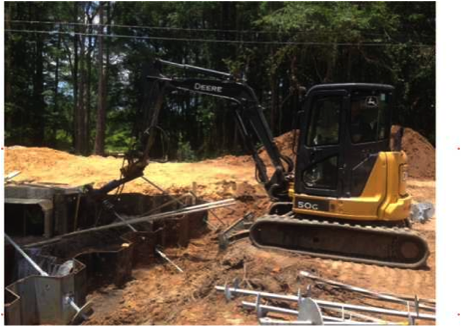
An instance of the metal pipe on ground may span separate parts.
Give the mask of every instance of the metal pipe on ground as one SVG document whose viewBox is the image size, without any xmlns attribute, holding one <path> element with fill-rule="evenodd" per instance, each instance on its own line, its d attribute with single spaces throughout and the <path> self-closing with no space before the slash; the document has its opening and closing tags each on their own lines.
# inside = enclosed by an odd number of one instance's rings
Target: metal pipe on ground
<svg viewBox="0 0 461 326">
<path fill-rule="evenodd" d="M 416 305 L 419 309 L 423 309 L 435 312 L 437 310 L 433 307 L 418 303 L 415 303 L 415 297 L 411 300 L 405 300 L 391 295 L 387 295 L 362 288 L 331 280 L 317 276 L 311 273 L 304 271 L 300 271 L 299 275 L 317 281 L 337 287 L 345 289 L 351 291 L 371 296 L 375 298 L 391 302 L 400 303 L 405 305 L 409 304 L 416 308 Z"/>
<path fill-rule="evenodd" d="M 170 198 L 171 200 L 172 201 L 167 203 L 175 202 L 177 203 L 182 207 L 186 206 L 185 205 L 184 203 L 179 200 L 181 199 L 176 198 L 150 180 L 143 176 L 142 179 L 158 190 L 164 195 Z M 159 208 L 156 208 L 153 210 L 157 209 Z"/>
<path fill-rule="evenodd" d="M 298 311 L 296 310 L 285 308 L 278 307 L 260 304 L 259 307 L 262 311 L 267 312 L 272 312 L 290 315 L 296 316 L 298 315 Z M 242 301 L 242 306 L 246 308 L 256 309 L 257 307 L 257 303 Z M 304 323 L 308 323 L 305 320 Z"/>
<path fill-rule="evenodd" d="M 6 183 L 10 181 L 21 173 L 20 171 L 14 171 L 10 173 L 6 176 L 5 175 L 4 182 Z"/>
<path fill-rule="evenodd" d="M 151 215 L 155 212 L 157 212 L 161 209 L 165 207 L 167 207 L 177 202 L 175 198 L 175 200 L 171 200 L 157 207 L 153 208 L 147 212 L 143 214 L 144 216 Z M 188 193 L 181 195 L 177 200 L 181 200 L 180 201 L 185 198 L 192 197 L 193 199 L 193 196 L 189 193 Z M 186 205 L 181 205 L 181 207 L 184 207 Z"/>
<path fill-rule="evenodd" d="M 413 301 L 414 299 L 414 297 L 412 297 L 404 295 L 398 295 L 391 293 L 384 293 L 384 292 L 380 294 L 391 296 L 392 296 L 408 301 Z M 423 298 L 419 298 L 419 301 L 429 305 L 433 305 L 435 308 L 436 302 L 436 300 L 432 299 Z"/>
<path fill-rule="evenodd" d="M 390 324 L 387 322 L 363 322 L 352 320 L 347 320 L 339 318 L 327 316 L 323 316 L 323 321 L 324 319 L 323 325 L 335 325 L 350 324 L 354 325 L 358 324 L 373 325 L 377 325 Z M 268 312 L 272 312 L 290 315 L 298 316 L 299 312 L 296 310 L 284 308 L 277 307 L 268 305 L 260 305 L 259 307 L 264 311 Z M 313 325 L 315 324 L 308 321 L 293 321 L 289 322 L 285 322 L 289 325 Z M 242 307 L 249 308 L 256 309 L 258 304 L 250 302 L 242 301 Z M 315 325 L 319 325 L 316 322 Z M 395 322 L 391 324 L 396 324 Z"/>
<path fill-rule="evenodd" d="M 339 313 L 341 313 L 344 320 L 344 315 L 348 314 L 351 318 L 352 317 L 358 318 L 369 322 L 381 323 L 384 324 L 388 322 L 385 320 L 366 315 L 351 311 L 345 311 L 344 309 L 328 308 L 330 310 Z"/>
<path fill-rule="evenodd" d="M 374 322 L 367 322 L 349 321 L 345 321 L 343 322 L 325 322 L 324 325 L 384 325 L 382 324 L 384 323 Z M 391 325 L 408 325 L 408 323 L 406 322 L 402 323 L 389 322 L 383 324 Z"/>
<path fill-rule="evenodd" d="M 72 320 L 75 321 L 79 320 L 80 318 L 84 320 L 88 320 L 86 313 L 91 309 L 90 302 L 89 302 L 82 307 L 78 307 L 75 303 L 72 298 L 68 297 L 64 297 L 64 302 L 69 303 L 76 312 Z M 4 234 L 6 239 L 36 270 L 42 276 L 50 277 L 50 275 L 47 273 L 26 254 L 19 245 L 14 242 L 7 234 Z"/>
<path fill-rule="evenodd" d="M 250 302 L 242 301 L 242 306 L 246 308 L 248 308 L 255 309 L 261 313 L 265 314 L 267 312 L 273 312 L 277 313 L 290 315 L 294 316 L 298 316 L 299 315 L 299 311 L 292 309 L 284 308 L 273 306 L 255 303 Z M 323 321 L 324 320 L 333 321 L 342 321 L 342 319 L 334 317 L 326 316 L 322 316 Z M 316 325 L 319 323 L 311 323 L 313 322 L 307 320 L 303 320 L 304 324 L 309 324 Z"/>
<path fill-rule="evenodd" d="M 161 213 L 137 218 L 130 219 L 130 224 L 134 224 L 144 222 L 154 221 L 158 221 L 175 216 L 180 215 L 187 215 L 200 212 L 222 207 L 230 206 L 235 204 L 235 199 L 227 199 L 224 200 L 182 208 L 174 211 Z M 23 246 L 26 248 L 38 247 L 44 245 L 60 241 L 61 239 L 77 235 L 94 232 L 116 228 L 122 226 L 126 226 L 128 222 L 124 221 L 96 227 L 81 230 L 72 232 L 52 239 L 34 243 Z"/>
<path fill-rule="evenodd" d="M 167 192 L 159 186 L 150 180 L 143 176 L 142 179 L 144 180 L 157 189 L 163 193 L 161 194 L 163 194 L 171 198 L 172 200 L 173 201 L 178 202 L 182 207 L 185 206 L 181 201 L 172 196 Z M 225 226 L 224 222 L 214 213 L 212 211 L 211 213 L 221 224 Z M 196 199 L 199 199 L 193 191 L 189 193 Z"/>
<path fill-rule="evenodd" d="M 315 299 L 314 301 L 322 308 L 336 308 L 357 311 L 381 314 L 386 315 L 396 316 L 408 318 L 409 317 L 417 319 L 431 320 L 435 321 L 436 319 L 435 315 L 429 314 L 425 314 L 395 310 L 379 308 L 340 303 L 333 302 Z M 215 286 L 216 290 L 225 292 L 232 294 L 254 295 L 257 296 L 258 294 L 262 297 L 266 298 L 284 300 L 298 302 L 300 296 L 290 295 L 283 295 L 264 292 L 225 287 L 223 286 Z"/>
<path fill-rule="evenodd" d="M 107 200 L 105 200 L 104 199 L 103 204 L 106 208 L 108 210 L 113 214 L 121 221 L 125 222 L 127 227 L 129 227 L 133 232 L 137 232 L 138 230 L 136 229 L 127 221 L 120 215 L 115 211 L 114 206 L 112 203 Z"/>
<path fill-rule="evenodd" d="M 266 306 L 266 310 L 280 313 L 284 313 L 298 316 L 298 320 L 303 321 L 314 321 L 314 325 L 325 321 L 323 320 L 332 321 L 351 321 L 353 317 L 361 319 L 368 323 L 387 324 L 387 321 L 351 311 L 346 311 L 343 309 L 328 308 L 331 310 L 341 313 L 341 318 L 331 316 L 323 315 L 322 314 L 319 307 L 315 301 L 308 296 L 308 298 L 303 298 L 300 291 L 298 291 L 298 311 L 290 309 L 276 307 L 265 305 L 261 305 L 261 296 L 257 295 L 255 306 L 258 313 L 258 317 L 261 317 L 262 312 Z M 349 315 L 349 319 L 345 318 L 346 314 Z"/>
<path fill-rule="evenodd" d="M 138 230 L 131 225 L 130 221 L 125 220 L 122 216 L 117 213 L 114 208 L 114 205 L 107 201 L 107 200 L 102 203 L 106 206 L 107 210 L 108 209 L 120 220 L 126 223 L 127 226 L 134 232 L 138 232 Z M 162 252 L 157 248 L 155 248 L 155 251 L 165 260 L 172 265 L 178 270 L 183 273 L 184 271 L 177 265 L 171 260 Z"/>
<path fill-rule="evenodd" d="M 291 321 L 279 320 L 266 317 L 264 318 L 259 318 L 259 324 L 262 325 L 270 325 L 285 326 L 283 325 L 292 326 L 297 326 L 310 325 L 304 321 Z M 383 325 L 383 323 L 372 323 L 366 322 L 350 321 L 346 320 L 344 321 L 333 321 L 329 322 L 329 321 L 323 323 L 323 325 Z"/>
</svg>

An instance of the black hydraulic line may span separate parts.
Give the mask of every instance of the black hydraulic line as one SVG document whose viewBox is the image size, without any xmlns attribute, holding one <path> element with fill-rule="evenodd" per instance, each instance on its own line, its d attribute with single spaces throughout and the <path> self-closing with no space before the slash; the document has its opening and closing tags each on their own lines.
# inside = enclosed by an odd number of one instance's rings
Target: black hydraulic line
<svg viewBox="0 0 461 326">
<path fill-rule="evenodd" d="M 137 174 L 134 174 L 128 177 L 124 177 L 117 180 L 113 180 L 109 182 L 102 187 L 98 189 L 91 190 L 91 194 L 97 197 L 100 196 L 104 195 L 126 183 L 131 181 L 143 175 L 142 171 L 141 173 Z"/>
</svg>

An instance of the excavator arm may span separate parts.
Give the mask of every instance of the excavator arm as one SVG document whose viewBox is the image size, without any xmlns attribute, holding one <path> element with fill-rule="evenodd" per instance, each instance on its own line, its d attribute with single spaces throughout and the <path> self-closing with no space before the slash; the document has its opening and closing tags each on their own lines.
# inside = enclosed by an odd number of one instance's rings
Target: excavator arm
<svg viewBox="0 0 461 326">
<path fill-rule="evenodd" d="M 153 132 L 157 124 L 159 111 L 168 92 L 179 90 L 220 98 L 233 102 L 236 108 L 233 112 L 243 139 L 243 145 L 245 149 L 252 157 L 256 166 L 256 177 L 264 186 L 271 199 L 275 201 L 288 201 L 288 181 L 292 179 L 293 163 L 290 158 L 281 155 L 274 141 L 272 133 L 264 116 L 262 108 L 252 88 L 242 82 L 236 81 L 231 74 L 189 65 L 179 64 L 158 59 L 155 63 L 155 75 L 146 77 L 154 82 L 157 92 L 153 112 L 149 126 L 144 132 L 142 142 L 142 153 L 130 151 L 124 156 L 128 164 L 121 169 L 122 177 L 118 180 L 113 180 L 98 190 L 99 193 L 107 193 L 125 183 L 142 176 L 145 168 L 148 164 L 148 155 L 153 145 Z M 161 73 L 163 65 L 167 65 L 207 76 L 207 78 L 186 78 L 166 77 Z M 269 176 L 266 166 L 259 155 L 255 139 L 259 140 L 266 150 L 274 169 L 273 175 Z"/>
<path fill-rule="evenodd" d="M 257 174 L 257 178 L 264 186 L 271 199 L 278 201 L 284 201 L 288 200 L 288 181 L 293 168 L 293 164 L 290 158 L 281 155 L 274 141 L 274 138 L 263 113 L 263 109 L 258 100 L 252 88 L 244 83 L 233 80 L 231 75 L 217 71 L 186 65 L 182 65 L 161 60 L 157 60 L 157 65 L 170 65 L 215 77 L 213 78 L 171 78 L 163 76 L 161 73 L 157 76 L 148 76 L 148 78 L 160 84 L 160 89 L 166 90 L 156 101 L 163 101 L 163 97 L 168 91 L 181 90 L 221 98 L 235 103 L 235 108 L 233 112 L 243 139 L 244 148 L 249 152 L 255 162 Z M 254 138 L 257 138 L 265 148 L 268 155 L 274 168 L 274 173 L 269 177 L 266 166 L 258 154 L 257 145 Z"/>
</svg>

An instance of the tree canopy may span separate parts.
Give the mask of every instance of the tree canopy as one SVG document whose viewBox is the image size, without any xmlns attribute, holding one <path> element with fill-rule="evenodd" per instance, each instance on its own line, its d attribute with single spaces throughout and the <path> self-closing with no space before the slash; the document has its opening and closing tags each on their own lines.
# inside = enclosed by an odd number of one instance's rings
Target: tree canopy
<svg viewBox="0 0 461 326">
<path fill-rule="evenodd" d="M 393 122 L 413 128 L 435 143 L 435 2 L 162 2 L 5 2 L 5 144 L 11 145 L 47 146 L 83 154 L 105 151 L 122 151 L 132 142 L 133 132 L 141 124 L 148 86 L 146 78 L 153 61 L 157 58 L 229 72 L 246 79 L 266 108 L 265 113 L 275 136 L 290 130 L 293 126 L 294 106 L 289 95 L 296 86 L 301 85 L 307 88 L 319 83 L 346 82 L 386 83 L 396 86 Z M 171 159 L 198 159 L 229 153 L 241 153 L 239 138 L 229 105 L 225 101 L 182 93 L 168 98 L 160 116 L 160 126 L 168 136 L 166 152 Z"/>
</svg>

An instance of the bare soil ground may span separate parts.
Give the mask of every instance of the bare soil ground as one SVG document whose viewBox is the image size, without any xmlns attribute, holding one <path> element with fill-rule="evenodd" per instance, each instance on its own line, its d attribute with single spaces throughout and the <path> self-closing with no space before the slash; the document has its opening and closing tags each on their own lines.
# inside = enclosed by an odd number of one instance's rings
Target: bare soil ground
<svg viewBox="0 0 461 326">
<path fill-rule="evenodd" d="M 408 270 L 347 262 L 312 258 L 308 256 L 261 250 L 251 245 L 250 240 L 243 240 L 232 245 L 227 251 L 219 252 L 215 233 L 211 233 L 201 239 L 192 242 L 188 248 L 179 249 L 170 248 L 166 252 L 185 272 L 181 274 L 170 265 L 158 265 L 135 270 L 133 274 L 133 280 L 122 289 L 118 289 L 113 286 L 97 291 L 88 297 L 95 301 L 95 313 L 89 323 L 96 324 L 258 324 L 255 312 L 245 310 L 239 305 L 243 298 L 237 298 L 230 302 L 226 302 L 224 295 L 213 290 L 215 285 L 231 284 L 236 277 L 242 281 L 241 287 L 262 291 L 291 294 L 296 294 L 299 288 L 305 291 L 308 284 L 315 284 L 308 280 L 298 277 L 299 271 L 311 271 L 321 276 L 377 291 L 427 298 L 435 298 L 435 218 L 427 224 L 414 226 L 428 240 L 431 252 L 427 268 L 418 270 Z M 380 302 L 372 302 L 352 293 L 316 285 L 313 291 L 314 297 L 332 301 L 356 304 L 373 304 L 379 307 L 391 307 L 405 310 L 404 306 L 394 306 Z M 423 194 L 434 194 L 434 182 L 421 182 L 410 180 L 411 189 L 420 200 Z M 240 218 L 249 204 L 239 204 L 233 212 L 220 212 L 219 216 L 226 222 Z M 258 209 L 258 204 L 250 203 L 254 208 Z M 396 320 L 382 315 L 385 320 Z M 433 202 L 435 197 L 426 198 Z M 254 297 L 246 300 L 254 302 Z"/>
<path fill-rule="evenodd" d="M 428 223 L 414 226 L 428 241 L 431 252 L 426 269 L 408 270 L 315 258 L 308 256 L 256 249 L 248 240 L 241 240 L 223 252 L 218 251 L 217 232 L 211 231 L 203 237 L 192 241 L 187 248 L 168 248 L 165 253 L 186 272 L 180 273 L 170 265 L 157 262 L 134 270 L 132 279 L 121 289 L 112 285 L 102 288 L 90 294 L 87 299 L 94 301 L 94 313 L 86 324 L 257 324 L 256 313 L 245 311 L 240 305 L 241 297 L 227 303 L 223 294 L 215 291 L 214 286 L 229 283 L 237 276 L 242 282 L 242 287 L 279 293 L 296 294 L 298 288 L 305 290 L 307 285 L 313 283 L 297 276 L 300 270 L 314 271 L 318 275 L 377 291 L 429 298 L 435 298 L 435 231 L 436 217 Z M 193 181 L 197 183 L 197 195 L 209 201 L 232 197 L 238 198 L 238 205 L 217 210 L 216 214 L 228 225 L 250 211 L 260 215 L 265 211 L 268 201 L 262 188 L 254 179 L 254 166 L 249 157 L 226 156 L 218 159 L 194 163 L 151 163 L 146 170 L 145 176 L 171 193 L 180 193 L 191 189 Z M 120 159 L 93 156 L 85 158 L 45 148 L 8 147 L 5 151 L 5 174 L 18 169 L 22 173 L 14 181 L 50 182 L 70 184 L 75 186 L 94 182 L 96 187 L 119 177 Z M 416 178 L 410 178 L 408 185 L 409 191 L 417 201 L 429 201 L 435 204 L 435 183 L 430 172 Z M 365 300 L 356 294 L 317 285 L 312 288 L 314 297 L 340 302 L 371 304 L 370 300 Z M 124 192 L 159 193 L 152 186 L 141 180 L 136 180 L 126 185 Z M 210 214 L 210 223 L 216 226 L 221 224 Z M 373 302 L 377 306 L 383 306 L 382 302 Z"/>
</svg>

